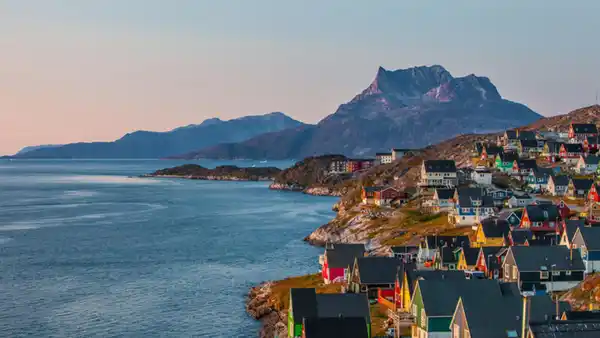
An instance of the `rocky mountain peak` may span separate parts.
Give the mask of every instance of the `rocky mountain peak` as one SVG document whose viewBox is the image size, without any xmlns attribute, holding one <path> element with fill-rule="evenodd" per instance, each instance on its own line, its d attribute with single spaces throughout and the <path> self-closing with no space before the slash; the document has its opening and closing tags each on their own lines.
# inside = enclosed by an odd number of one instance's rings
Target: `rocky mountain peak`
<svg viewBox="0 0 600 338">
<path fill-rule="evenodd" d="M 432 89 L 425 94 L 423 98 L 432 99 L 439 102 L 449 102 L 458 100 L 463 101 L 473 100 L 482 101 L 488 101 L 501 100 L 502 98 L 496 88 L 487 77 L 480 77 L 473 74 L 471 74 L 464 77 L 454 78 L 448 82 L 444 83 L 437 87 Z"/>
</svg>

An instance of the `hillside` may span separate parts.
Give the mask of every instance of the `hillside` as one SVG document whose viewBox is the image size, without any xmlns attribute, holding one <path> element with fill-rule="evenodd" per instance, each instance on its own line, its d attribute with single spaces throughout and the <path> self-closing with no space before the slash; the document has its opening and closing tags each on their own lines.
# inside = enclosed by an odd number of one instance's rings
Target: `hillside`
<svg viewBox="0 0 600 338">
<path fill-rule="evenodd" d="M 177 128 L 167 132 L 138 131 L 127 134 L 121 138 L 112 142 L 74 143 L 56 147 L 35 149 L 24 153 L 15 154 L 16 158 L 160 158 L 188 152 L 193 150 L 226 142 L 240 142 L 265 133 L 278 131 L 305 125 L 281 113 L 271 113 L 265 115 L 251 116 L 225 121 L 215 118 L 209 119 L 200 124 Z"/>
<path fill-rule="evenodd" d="M 280 159 L 299 158 L 329 153 L 349 156 L 368 155 L 395 147 L 406 148 L 421 148 L 462 134 L 495 132 L 528 124 L 538 120 L 541 116 L 523 105 L 502 98 L 497 89 L 488 78 L 472 75 L 454 78 L 443 66 L 433 65 L 392 71 L 380 68 L 371 84 L 347 103 L 340 105 L 336 112 L 323 119 L 315 126 L 310 126 L 262 135 L 240 143 L 218 145 L 187 154 L 184 158 L 227 158 Z"/>
</svg>

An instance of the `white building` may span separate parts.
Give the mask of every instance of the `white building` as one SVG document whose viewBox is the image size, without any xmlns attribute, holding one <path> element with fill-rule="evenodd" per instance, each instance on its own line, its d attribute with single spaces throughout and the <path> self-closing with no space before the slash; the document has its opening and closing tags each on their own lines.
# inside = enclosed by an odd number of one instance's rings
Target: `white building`
<svg viewBox="0 0 600 338">
<path fill-rule="evenodd" d="M 393 153 L 376 153 L 376 160 L 378 164 L 388 164 L 393 162 Z"/>
<path fill-rule="evenodd" d="M 423 187 L 427 186 L 432 187 L 446 187 L 451 188 L 457 185 L 457 172 L 455 162 L 452 160 L 426 160 L 422 162 L 421 171 L 421 175 L 419 185 Z"/>
<path fill-rule="evenodd" d="M 393 148 L 395 149 L 391 149 L 392 159 L 392 161 L 395 161 L 400 159 L 409 153 L 413 153 L 416 151 L 412 149 L 405 149 Z"/>
<path fill-rule="evenodd" d="M 576 165 L 576 169 L 579 173 L 584 174 L 591 174 L 596 173 L 600 159 L 598 156 L 590 155 L 586 157 L 580 156 L 578 161 Z"/>
<path fill-rule="evenodd" d="M 471 174 L 471 179 L 476 183 L 482 185 L 492 185 L 492 175 L 491 171 L 484 167 L 477 167 Z"/>
</svg>

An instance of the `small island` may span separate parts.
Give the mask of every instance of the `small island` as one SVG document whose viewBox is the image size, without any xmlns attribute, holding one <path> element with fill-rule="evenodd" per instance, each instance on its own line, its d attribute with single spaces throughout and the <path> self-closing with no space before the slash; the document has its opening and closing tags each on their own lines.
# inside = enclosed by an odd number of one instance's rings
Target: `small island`
<svg viewBox="0 0 600 338">
<path fill-rule="evenodd" d="M 272 181 L 276 175 L 280 173 L 281 169 L 274 167 L 240 167 L 229 165 L 218 166 L 213 169 L 206 168 L 195 164 L 186 164 L 179 166 L 170 168 L 162 169 L 150 174 L 144 175 L 142 177 L 170 177 L 191 179 L 206 180 L 235 181 Z"/>
</svg>

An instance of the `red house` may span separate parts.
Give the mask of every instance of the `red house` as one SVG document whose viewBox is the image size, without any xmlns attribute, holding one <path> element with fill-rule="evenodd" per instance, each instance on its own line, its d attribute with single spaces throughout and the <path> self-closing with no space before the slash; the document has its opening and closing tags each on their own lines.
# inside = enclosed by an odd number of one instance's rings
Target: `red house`
<svg viewBox="0 0 600 338">
<path fill-rule="evenodd" d="M 360 160 L 352 159 L 348 159 L 346 163 L 346 171 L 350 173 L 352 173 L 361 170 L 361 162 Z"/>
<path fill-rule="evenodd" d="M 502 256 L 499 254 L 504 247 L 494 246 L 487 247 L 482 247 L 479 252 L 477 259 L 476 268 L 477 271 L 483 271 L 488 278 L 496 279 L 502 276 L 500 269 L 502 265 Z"/>
<path fill-rule="evenodd" d="M 363 244 L 334 244 L 328 243 L 325 252 L 322 258 L 322 276 L 325 283 L 343 283 L 347 281 L 348 269 L 353 266 L 355 258 L 364 256 L 365 252 L 365 248 Z"/>
<path fill-rule="evenodd" d="M 598 136 L 598 130 L 596 125 L 591 123 L 583 124 L 571 123 L 569 127 L 569 133 L 568 135 L 571 140 L 584 141 L 587 137 L 591 137 Z"/>
<path fill-rule="evenodd" d="M 598 137 L 596 136 L 594 137 L 587 137 L 583 142 L 583 147 L 586 152 L 594 154 L 598 151 Z"/>
<path fill-rule="evenodd" d="M 555 205 L 547 203 L 549 204 L 539 204 L 526 206 L 523 211 L 523 215 L 521 219 L 520 228 L 529 229 L 533 232 L 556 232 L 561 219 L 558 207 Z"/>
<path fill-rule="evenodd" d="M 560 216 L 562 220 L 568 219 L 570 212 L 571 211 L 568 205 L 562 200 L 560 200 L 560 201 L 557 205 L 557 206 L 559 213 Z"/>
<path fill-rule="evenodd" d="M 570 162 L 575 163 L 580 159 L 578 158 L 584 154 L 583 145 L 579 143 L 567 143 L 563 144 L 562 143 L 559 153 L 560 158 L 565 162 Z"/>
<path fill-rule="evenodd" d="M 593 183 L 588 193 L 588 200 L 591 202 L 600 202 L 600 198 L 599 191 L 600 193 L 600 188 L 597 184 Z"/>
<path fill-rule="evenodd" d="M 379 206 L 389 206 L 393 200 L 400 196 L 401 192 L 396 189 L 391 187 L 386 187 L 388 188 L 383 188 L 374 192 L 373 200 L 374 198 L 374 204 L 378 205 Z"/>
</svg>

